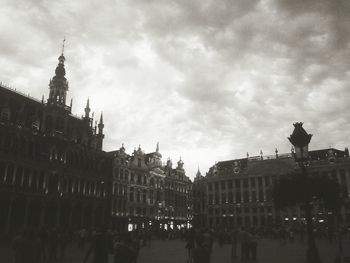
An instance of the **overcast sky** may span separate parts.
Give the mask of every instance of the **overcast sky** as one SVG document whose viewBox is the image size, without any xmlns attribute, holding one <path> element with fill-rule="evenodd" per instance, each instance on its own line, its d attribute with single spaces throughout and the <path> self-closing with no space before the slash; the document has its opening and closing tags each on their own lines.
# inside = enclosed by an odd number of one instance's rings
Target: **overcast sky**
<svg viewBox="0 0 350 263">
<path fill-rule="evenodd" d="M 0 0 L 0 81 L 40 99 L 43 93 L 47 99 L 49 79 L 53 76 L 61 50 L 62 40 L 66 36 L 66 76 L 69 81 L 68 103 L 73 98 L 73 112 L 81 116 L 88 96 L 96 117 L 103 110 L 105 125 L 104 150 L 117 150 L 123 142 L 129 154 L 140 144 L 145 153 L 154 151 L 159 140 L 164 162 L 169 156 L 175 164 L 182 156 L 188 176 L 193 178 L 199 165 L 203 174 L 217 161 L 246 157 L 247 151 L 251 156 L 259 154 L 260 150 L 265 154 L 273 154 L 276 146 L 280 153 L 290 151 L 290 145 L 286 138 L 293 130 L 292 122 L 302 121 L 306 130 L 314 135 L 310 147 L 316 149 L 332 146 L 342 149 L 349 145 L 350 131 L 349 115 L 350 77 L 350 1 L 344 0 L 227 0 L 143 0 L 118 1 L 106 0 L 55 1 L 33 0 Z"/>
</svg>

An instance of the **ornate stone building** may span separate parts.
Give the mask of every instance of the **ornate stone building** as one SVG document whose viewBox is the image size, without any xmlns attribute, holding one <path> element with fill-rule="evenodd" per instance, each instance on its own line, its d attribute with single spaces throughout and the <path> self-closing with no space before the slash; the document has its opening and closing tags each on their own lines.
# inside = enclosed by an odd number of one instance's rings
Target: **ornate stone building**
<svg viewBox="0 0 350 263">
<path fill-rule="evenodd" d="M 157 144 L 156 151 L 151 153 L 145 154 L 140 147 L 130 155 L 126 154 L 123 145 L 119 150 L 108 153 L 113 157 L 113 175 L 112 208 L 112 219 L 113 225 L 121 230 L 129 229 L 129 230 L 145 228 L 165 229 L 187 227 L 188 223 L 192 217 L 191 202 L 192 192 L 191 194 L 192 183 L 185 173 L 183 166 L 183 161 L 179 161 L 177 167 L 173 170 L 171 160 L 167 161 L 166 165 L 162 165 L 162 156 L 159 151 L 159 145 Z"/>
<path fill-rule="evenodd" d="M 210 168 L 205 177 L 198 174 L 195 179 L 193 188 L 194 196 L 194 223 L 200 226 L 220 227 L 241 226 L 260 226 L 278 224 L 290 220 L 301 220 L 304 216 L 299 207 L 278 211 L 274 209 L 271 193 L 274 182 L 280 178 L 300 169 L 294 160 L 292 154 L 285 154 L 279 155 L 276 149 L 276 155 L 272 156 L 258 156 L 232 160 L 219 162 Z M 328 176 L 338 181 L 342 189 L 343 195 L 347 196 L 341 212 L 341 217 L 343 222 L 350 223 L 350 205 L 349 201 L 350 185 L 350 160 L 348 150 L 342 151 L 334 149 L 324 149 L 309 152 L 309 162 L 307 168 L 309 174 L 313 176 Z M 327 217 L 327 212 L 321 207 L 314 206 L 315 213 L 322 223 Z"/>
<path fill-rule="evenodd" d="M 94 127 L 90 111 L 89 100 L 85 109 L 85 115 L 81 118 L 74 116 L 71 111 L 72 107 L 72 100 L 70 106 L 66 105 L 68 82 L 65 76 L 65 58 L 62 52 L 58 59 L 54 77 L 49 81 L 49 96 L 46 102 L 35 99 L 1 85 L 0 92 L 0 233 L 9 233 L 25 227 L 61 227 L 78 228 L 83 226 L 87 227 L 105 223 L 109 214 L 108 195 L 109 176 L 111 164 L 106 153 L 102 149 L 104 135 L 102 131 L 104 127 L 102 113 L 98 125 Z"/>
</svg>

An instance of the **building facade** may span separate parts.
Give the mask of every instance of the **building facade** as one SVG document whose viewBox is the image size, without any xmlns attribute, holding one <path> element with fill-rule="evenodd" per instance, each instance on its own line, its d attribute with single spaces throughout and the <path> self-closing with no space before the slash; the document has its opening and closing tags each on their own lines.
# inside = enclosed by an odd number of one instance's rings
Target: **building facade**
<svg viewBox="0 0 350 263">
<path fill-rule="evenodd" d="M 113 183 L 111 211 L 113 226 L 122 231 L 127 229 L 130 231 L 136 229 L 178 229 L 187 227 L 192 218 L 192 183 L 185 173 L 182 160 L 177 163 L 177 167 L 173 168 L 170 159 L 164 166 L 162 163 L 162 156 L 159 151 L 159 144 L 157 144 L 156 151 L 151 153 L 144 153 L 140 147 L 130 155 L 125 152 L 124 145 L 119 150 L 108 153 L 113 157 Z"/>
<path fill-rule="evenodd" d="M 278 224 L 290 220 L 299 220 L 305 217 L 299 206 L 281 211 L 275 211 L 272 198 L 272 189 L 274 184 L 278 179 L 288 175 L 299 170 L 299 166 L 294 161 L 293 154 L 285 154 L 279 155 L 276 149 L 276 155 L 272 156 L 262 156 L 250 157 L 239 159 L 219 162 L 210 168 L 206 176 L 197 175 L 194 181 L 194 223 L 200 226 L 211 227 L 256 226 L 264 226 Z M 343 194 L 347 197 L 341 211 L 341 221 L 350 224 L 349 188 L 350 190 L 350 160 L 348 150 L 342 151 L 334 149 L 324 149 L 309 152 L 309 160 L 307 168 L 309 174 L 313 176 L 327 176 L 332 178 L 338 182 L 342 189 Z M 327 212 L 323 208 L 316 205 L 313 210 L 322 223 L 327 218 Z"/>
<path fill-rule="evenodd" d="M 82 227 L 90 227 L 106 223 L 109 215 L 109 206 L 108 202 L 110 178 L 109 178 L 111 163 L 107 155 L 102 149 L 104 135 L 103 130 L 104 126 L 102 114 L 98 125 L 93 128 L 93 119 L 90 115 L 89 100 L 85 109 L 85 115 L 81 118 L 74 116 L 71 111 L 72 107 L 72 100 L 69 107 L 66 103 L 68 88 L 68 82 L 65 76 L 65 58 L 63 52 L 59 57 L 54 77 L 49 81 L 49 96 L 46 102 L 32 98 L 2 85 L 0 87 L 0 234 L 10 233 L 28 227 L 36 228 L 43 227 L 61 227 L 74 229 Z"/>
</svg>

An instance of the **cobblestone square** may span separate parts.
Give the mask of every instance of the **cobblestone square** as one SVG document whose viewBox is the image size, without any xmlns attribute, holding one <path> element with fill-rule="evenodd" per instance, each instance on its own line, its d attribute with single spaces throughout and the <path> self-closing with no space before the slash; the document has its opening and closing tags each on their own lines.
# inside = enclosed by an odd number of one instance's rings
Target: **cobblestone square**
<svg viewBox="0 0 350 263">
<path fill-rule="evenodd" d="M 258 250 L 258 260 L 255 262 L 264 263 L 303 263 L 305 259 L 306 248 L 306 244 L 297 242 L 293 244 L 289 243 L 283 244 L 276 240 L 263 239 L 259 241 Z M 138 263 L 177 263 L 188 262 L 188 256 L 185 247 L 185 241 L 179 240 L 153 240 L 151 246 L 152 247 L 142 247 L 140 251 Z M 215 242 L 213 246 L 213 250 L 211 259 L 211 263 L 240 263 L 239 245 L 237 250 L 238 256 L 236 259 L 231 260 L 230 252 L 231 250 L 231 246 L 227 244 L 221 247 Z M 320 240 L 317 242 L 322 262 L 325 263 L 329 263 L 333 262 L 337 253 L 337 243 L 329 244 L 329 242 L 325 240 Z M 83 261 L 87 246 L 83 250 L 78 248 L 74 242 L 67 249 L 65 258 L 60 258 L 56 261 L 51 262 L 64 263 L 78 263 Z M 9 263 L 14 262 L 12 256 L 12 250 L 8 247 L 2 247 L 0 250 L 0 262 Z M 343 242 L 343 257 L 350 256 L 350 245 L 349 241 Z M 110 257 L 111 261 L 110 262 L 112 263 L 112 257 Z"/>
</svg>

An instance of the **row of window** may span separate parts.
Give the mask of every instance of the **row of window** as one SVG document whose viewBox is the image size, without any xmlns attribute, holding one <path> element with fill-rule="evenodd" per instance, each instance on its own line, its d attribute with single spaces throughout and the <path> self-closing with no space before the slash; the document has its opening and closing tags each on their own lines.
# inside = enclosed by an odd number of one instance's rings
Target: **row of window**
<svg viewBox="0 0 350 263">
<path fill-rule="evenodd" d="M 156 188 L 166 188 L 177 191 L 177 192 L 188 193 L 190 187 L 182 184 L 180 184 L 173 182 L 167 182 L 161 179 L 152 177 L 148 179 L 146 175 L 144 174 L 137 174 L 131 173 L 126 169 L 117 169 L 115 172 L 116 176 L 114 177 L 118 180 L 123 181 L 127 181 L 130 183 L 141 185 L 145 185 Z"/>
<path fill-rule="evenodd" d="M 269 206 L 267 207 L 238 207 L 226 209 L 224 208 L 214 208 L 216 209 L 210 208 L 208 210 L 208 214 L 211 215 L 224 215 L 239 214 L 244 213 L 248 214 L 253 213 L 259 213 L 257 212 L 264 213 L 272 213 L 273 209 L 273 208 Z"/>
<path fill-rule="evenodd" d="M 122 181 L 127 181 L 130 183 L 132 183 L 142 185 L 148 185 L 157 188 L 164 187 L 164 181 L 157 178 L 156 179 L 152 178 L 151 178 L 148 180 L 146 175 L 144 174 L 139 174 L 129 173 L 129 170 L 125 169 L 120 169 L 120 168 L 115 170 L 115 179 Z"/>
<path fill-rule="evenodd" d="M 103 182 L 98 182 L 90 180 L 82 180 L 74 179 L 50 173 L 50 174 L 30 168 L 20 166 L 16 166 L 13 164 L 7 164 L 1 161 L 0 166 L 0 183 L 5 185 L 18 187 L 23 190 L 37 192 L 43 194 L 74 194 L 87 196 L 102 197 L 106 197 L 106 190 Z"/>
<path fill-rule="evenodd" d="M 242 216 L 238 215 L 238 216 L 217 217 L 213 216 L 209 217 L 209 225 L 212 226 L 217 225 L 215 224 L 220 224 L 224 221 L 229 220 L 235 221 L 235 224 L 240 225 L 256 225 L 259 223 L 259 219 L 261 225 L 271 224 L 275 221 L 276 223 L 282 221 L 282 218 L 278 217 L 274 218 L 271 216 L 267 216 L 261 215 L 260 217 L 256 216 L 251 216 L 253 217 L 247 216 Z"/>
<path fill-rule="evenodd" d="M 23 138 L 20 139 L 15 136 L 11 136 L 7 134 L 0 133 L 0 150 L 7 154 L 11 154 L 15 156 L 19 156 L 39 161 L 46 155 L 43 152 L 42 145 L 34 140 L 27 139 Z M 99 165 L 100 159 L 90 155 L 86 154 L 82 151 L 68 151 L 68 152 L 54 148 L 49 151 L 49 155 L 48 157 L 50 161 L 65 164 L 69 167 L 92 169 L 96 170 L 100 168 Z"/>
<path fill-rule="evenodd" d="M 135 208 L 134 206 L 130 206 L 129 210 L 126 200 L 119 199 L 115 199 L 113 200 L 112 209 L 112 214 L 119 215 L 126 215 L 126 214 L 128 210 L 131 215 L 142 215 L 153 216 L 157 214 L 158 215 L 159 214 L 171 217 L 178 216 L 183 216 L 187 213 L 187 209 L 183 207 L 176 207 L 176 209 L 172 209 L 169 205 L 169 208 L 165 207 L 166 208 L 147 207 L 140 208 L 140 207 Z M 148 214 L 146 214 L 146 211 L 148 211 Z"/>
<path fill-rule="evenodd" d="M 262 188 L 264 183 L 265 187 L 267 187 L 272 184 L 272 180 L 276 180 L 270 176 L 266 176 L 264 177 L 257 177 L 249 178 L 237 179 L 225 180 L 214 182 L 209 182 L 208 185 L 208 191 L 217 191 L 221 190 L 224 191 L 228 189 L 232 189 L 234 188 L 239 189 L 243 187 L 244 188 L 249 188 L 247 187 L 253 188 L 257 187 Z"/>
<path fill-rule="evenodd" d="M 156 216 L 163 217 L 170 217 L 168 218 L 175 217 L 187 217 L 191 215 L 191 214 L 186 212 L 185 210 L 169 211 L 160 210 L 153 207 L 145 208 L 147 207 L 134 207 L 132 206 L 127 209 L 126 206 L 120 205 L 122 206 L 119 206 L 116 201 L 113 205 L 112 211 L 112 215 L 119 216 L 145 216 L 152 217 Z"/>
<path fill-rule="evenodd" d="M 219 194 L 214 194 L 216 195 L 210 194 L 208 196 L 208 204 L 225 204 L 252 202 L 259 202 L 268 201 L 268 202 L 272 200 L 271 193 L 269 190 L 264 193 L 262 190 L 257 192 L 252 190 L 250 194 L 249 191 L 238 192 L 230 192 L 222 193 L 220 197 Z"/>
</svg>

